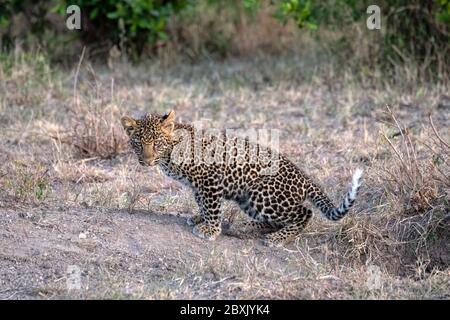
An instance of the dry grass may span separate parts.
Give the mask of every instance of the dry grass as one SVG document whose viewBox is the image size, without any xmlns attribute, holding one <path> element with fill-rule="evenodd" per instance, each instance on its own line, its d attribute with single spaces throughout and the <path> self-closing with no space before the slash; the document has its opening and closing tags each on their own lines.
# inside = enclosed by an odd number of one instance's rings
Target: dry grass
<svg viewBox="0 0 450 320">
<path fill-rule="evenodd" d="M 5 280 L 1 297 L 66 298 L 239 298 L 312 299 L 449 298 L 449 147 L 449 86 L 443 83 L 402 87 L 381 82 L 359 83 L 350 75 L 337 79 L 331 66 L 307 49 L 290 55 L 217 63 L 206 61 L 192 65 L 180 64 L 168 67 L 157 61 L 147 65 L 133 66 L 117 63 L 112 70 L 82 62 L 79 72 L 50 67 L 48 82 L 41 83 L 28 72 L 32 86 L 22 95 L 18 90 L 25 78 L 18 76 L 23 64 L 17 64 L 0 78 L 2 140 L 0 144 L 0 208 L 1 278 Z M 159 170 L 140 167 L 126 146 L 126 140 L 119 121 L 121 115 L 164 111 L 175 108 L 180 121 L 190 122 L 207 118 L 214 127 L 272 128 L 281 131 L 280 149 L 319 181 L 333 200 L 340 199 L 355 168 L 361 166 L 365 169 L 364 183 L 354 210 L 340 223 L 332 223 L 317 215 L 298 241 L 285 249 L 273 250 L 261 246 L 253 239 L 237 239 L 224 236 L 214 243 L 207 243 L 192 236 L 183 219 L 197 210 L 190 191 L 166 178 Z M 64 270 L 73 263 L 83 270 L 81 291 L 66 291 Z M 226 216 L 230 219 L 243 219 L 234 205 L 226 204 Z M 77 76 L 77 89 L 74 97 L 74 83 Z"/>
<path fill-rule="evenodd" d="M 398 132 L 390 137 L 401 136 L 401 143 L 396 147 L 390 138 L 383 132 L 383 136 L 389 144 L 395 155 L 395 161 L 396 165 L 386 169 L 386 173 L 390 178 L 386 179 L 388 194 L 395 195 L 396 199 L 391 199 L 400 206 L 397 210 L 407 215 L 419 214 L 431 208 L 438 195 L 438 189 L 447 189 L 450 187 L 448 175 L 449 168 L 448 163 L 450 149 L 443 140 L 436 141 L 440 136 L 438 132 L 434 130 L 434 136 L 429 136 L 421 141 L 412 135 L 408 129 L 399 123 L 389 107 L 387 106 L 388 111 Z M 419 144 L 423 144 L 428 150 L 428 156 L 419 158 L 418 153 Z M 432 119 L 430 116 L 430 126 L 427 128 L 429 132 L 432 124 Z"/>
<path fill-rule="evenodd" d="M 61 140 L 59 141 L 73 147 L 75 152 L 75 156 L 79 158 L 94 158 L 107 159 L 114 158 L 125 151 L 127 147 L 127 138 L 120 124 L 117 123 L 117 119 L 121 116 L 117 105 L 110 105 L 95 107 L 88 105 L 81 104 L 78 108 L 74 108 L 74 116 L 71 125 L 71 130 L 62 137 L 54 137 Z"/>
<path fill-rule="evenodd" d="M 424 127 L 419 134 L 415 134 L 399 121 L 388 105 L 387 114 L 391 120 L 381 132 L 381 137 L 388 144 L 390 152 L 387 160 L 375 165 L 374 175 L 369 175 L 366 181 L 371 184 L 372 195 L 380 200 L 380 206 L 376 211 L 376 216 L 367 221 L 349 220 L 349 225 L 344 224 L 343 231 L 343 240 L 351 242 L 353 253 L 357 256 L 372 259 L 384 264 L 386 268 L 398 273 L 414 271 L 418 266 L 405 264 L 406 260 L 414 261 L 427 270 L 437 267 L 447 268 L 446 257 L 433 257 L 433 251 L 439 251 L 438 255 L 446 250 L 440 241 L 434 242 L 437 238 L 444 239 L 449 237 L 447 225 L 448 211 L 449 174 L 450 170 L 448 163 L 449 149 L 432 126 L 432 122 L 427 124 L 423 123 Z M 394 260 L 387 259 L 386 253 L 393 255 Z"/>
<path fill-rule="evenodd" d="M 38 202 L 43 201 L 51 190 L 50 180 L 48 170 L 41 163 L 31 162 L 24 159 L 17 159 L 5 164 L 2 168 L 1 179 L 3 188 L 2 191 L 6 197 L 19 202 Z"/>
</svg>

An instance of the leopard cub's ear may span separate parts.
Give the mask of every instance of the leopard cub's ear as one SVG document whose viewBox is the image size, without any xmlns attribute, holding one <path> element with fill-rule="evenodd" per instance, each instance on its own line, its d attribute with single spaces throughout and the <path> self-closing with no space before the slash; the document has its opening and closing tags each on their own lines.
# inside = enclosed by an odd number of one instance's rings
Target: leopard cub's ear
<svg viewBox="0 0 450 320">
<path fill-rule="evenodd" d="M 137 124 L 136 120 L 127 116 L 125 116 L 121 118 L 121 122 L 128 135 L 129 135 L 133 132 L 137 125 Z"/>
<path fill-rule="evenodd" d="M 171 135 L 173 132 L 175 126 L 174 122 L 175 112 L 172 110 L 166 115 L 161 119 L 163 119 L 161 125 L 161 130 L 165 133 L 169 135 Z"/>
</svg>

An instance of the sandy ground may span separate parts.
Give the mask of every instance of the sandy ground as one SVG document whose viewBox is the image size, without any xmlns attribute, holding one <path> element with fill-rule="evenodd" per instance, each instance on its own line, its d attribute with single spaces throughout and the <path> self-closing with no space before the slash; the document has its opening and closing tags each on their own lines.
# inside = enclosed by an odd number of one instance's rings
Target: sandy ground
<svg viewBox="0 0 450 320">
<path fill-rule="evenodd" d="M 288 253 L 284 251 L 277 252 L 258 244 L 256 239 L 243 240 L 224 235 L 215 242 L 207 242 L 195 237 L 186 223 L 186 216 L 178 214 L 161 214 L 139 210 L 131 214 L 126 210 L 110 210 L 99 208 L 88 208 L 84 210 L 69 207 L 51 208 L 43 206 L 37 208 L 26 208 L 2 209 L 1 220 L 1 237 L 2 283 L 0 297 L 4 299 L 40 298 L 147 297 L 148 293 L 158 294 L 158 290 L 176 287 L 179 294 L 172 296 L 168 293 L 168 297 L 179 298 L 211 298 L 220 291 L 225 284 L 233 283 L 236 277 L 230 276 L 222 278 L 212 269 L 200 276 L 209 280 L 207 292 L 200 286 L 195 290 L 191 290 L 196 281 L 196 277 L 181 278 L 185 269 L 205 261 L 205 257 L 215 254 L 220 255 L 221 259 L 244 262 L 250 259 L 263 260 L 266 268 L 281 269 Z M 70 273 L 74 266 L 81 270 L 80 284 L 82 290 L 66 290 L 71 281 Z M 236 292 L 228 297 L 239 297 L 239 284 L 236 284 Z M 189 287 L 189 296 L 182 295 L 183 287 Z M 118 293 L 114 291 L 122 286 Z M 160 292 L 162 299 L 165 292 Z"/>
</svg>

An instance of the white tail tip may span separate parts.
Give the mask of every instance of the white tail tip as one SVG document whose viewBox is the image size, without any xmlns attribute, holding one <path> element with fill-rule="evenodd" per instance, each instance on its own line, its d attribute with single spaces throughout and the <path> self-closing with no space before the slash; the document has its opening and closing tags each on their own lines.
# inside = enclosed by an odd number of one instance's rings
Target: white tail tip
<svg viewBox="0 0 450 320">
<path fill-rule="evenodd" d="M 356 198 L 356 194 L 358 189 L 361 184 L 361 182 L 360 182 L 363 172 L 363 170 L 359 168 L 354 172 L 352 179 L 352 183 L 350 195 L 351 199 L 355 199 Z"/>
</svg>

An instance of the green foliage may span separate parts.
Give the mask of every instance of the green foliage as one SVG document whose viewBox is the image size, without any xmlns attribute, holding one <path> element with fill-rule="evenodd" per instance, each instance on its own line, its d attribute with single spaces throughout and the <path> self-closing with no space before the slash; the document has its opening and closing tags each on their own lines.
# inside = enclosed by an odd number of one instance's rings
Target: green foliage
<svg viewBox="0 0 450 320">
<path fill-rule="evenodd" d="M 26 19 L 28 27 L 26 35 L 19 35 L 23 38 L 36 37 L 40 46 L 46 48 L 48 44 L 52 43 L 54 32 L 48 17 L 48 13 L 57 13 L 66 18 L 66 8 L 71 5 L 78 5 L 81 9 L 82 30 L 74 34 L 76 38 L 81 39 L 82 44 L 108 48 L 115 44 L 121 49 L 136 57 L 140 56 L 146 44 L 152 46 L 159 42 L 169 40 L 166 31 L 168 21 L 170 17 L 177 14 L 192 4 L 194 0 L 175 0 L 171 1 L 157 0 L 135 0 L 131 1 L 101 0 L 60 0 L 48 1 L 40 0 L 36 1 L 7 0 L 0 2 L 0 32 L 2 49 L 11 50 L 18 35 L 14 32 L 13 17 L 20 16 Z"/>
<path fill-rule="evenodd" d="M 43 35 L 49 26 L 49 22 L 44 18 L 48 10 L 46 1 L 40 0 L 35 1 L 27 0 L 22 1 L 20 0 L 7 0 L 3 1 L 0 1 L 0 36 L 2 49 L 10 50 L 14 44 L 15 38 L 13 35 L 13 26 L 12 22 L 14 17 L 21 14 L 25 17 L 28 27 L 27 31 L 35 37 L 42 47 L 43 41 Z"/>
<path fill-rule="evenodd" d="M 172 1 L 150 0 L 119 1 L 111 0 L 106 1 L 96 0 L 68 0 L 70 1 L 60 1 L 55 10 L 63 15 L 68 5 L 78 5 L 81 9 L 83 16 L 83 29 L 86 29 L 80 34 L 84 42 L 89 44 L 103 41 L 106 39 L 111 43 L 117 45 L 122 49 L 126 49 L 132 54 L 139 56 L 142 52 L 146 44 L 152 45 L 159 41 L 164 41 L 168 39 L 166 31 L 167 23 L 169 18 L 192 4 L 190 0 L 176 0 Z"/>
<path fill-rule="evenodd" d="M 381 9 L 382 31 L 379 35 L 380 42 L 378 47 L 371 48 L 378 51 L 366 57 L 372 61 L 364 61 L 368 65 L 380 64 L 387 69 L 398 63 L 421 63 L 426 60 L 429 68 L 428 72 L 430 76 L 437 69 L 441 70 L 450 68 L 450 0 L 438 0 L 425 2 L 418 0 L 413 1 L 407 0 L 386 0 L 377 2 Z M 299 27 L 314 30 L 322 26 L 329 29 L 342 28 L 357 23 L 365 24 L 367 4 L 363 2 L 354 0 L 328 0 L 324 1 L 302 0 L 281 0 L 276 2 L 276 17 L 282 21 L 293 20 Z M 349 39 L 345 34 L 336 43 L 332 51 L 345 52 L 346 48 L 351 49 L 350 42 L 354 41 L 351 34 Z"/>
<path fill-rule="evenodd" d="M 436 20 L 439 22 L 443 23 L 450 24 L 450 0 L 437 0 L 438 6 L 436 14 Z"/>
<path fill-rule="evenodd" d="M 284 22 L 292 20 L 301 28 L 306 28 L 311 30 L 315 30 L 321 25 L 343 25 L 360 19 L 365 13 L 365 7 L 360 1 L 354 0 L 331 0 L 325 1 L 303 0 L 280 0 L 272 3 L 274 3 L 275 11 L 274 16 L 278 19 Z M 245 7 L 250 8 L 260 8 L 263 0 L 243 0 Z"/>
<path fill-rule="evenodd" d="M 283 22 L 292 21 L 300 28 L 307 29 L 320 36 L 319 29 L 340 30 L 340 37 L 328 47 L 332 54 L 343 57 L 355 51 L 355 32 L 351 28 L 357 25 L 360 31 L 364 32 L 367 16 L 367 6 L 371 3 L 355 0 L 279 0 L 275 1 L 263 0 L 175 0 L 171 1 L 157 0 L 71 0 L 35 1 L 5 0 L 0 2 L 0 35 L 3 49 L 11 49 L 17 35 L 13 31 L 12 18 L 19 15 L 25 16 L 29 29 L 24 42 L 26 43 L 30 35 L 34 35 L 41 47 L 48 51 L 53 52 L 60 48 L 63 41 L 67 43 L 77 40 L 100 53 L 108 53 L 110 48 L 115 46 L 133 58 L 139 58 L 143 52 L 152 52 L 169 41 L 177 41 L 176 48 L 187 47 L 186 53 L 199 51 L 189 49 L 190 43 L 183 42 L 186 34 L 192 33 L 193 25 L 199 21 L 209 21 L 205 30 L 196 30 L 195 47 L 204 47 L 208 54 L 223 56 L 228 54 L 233 35 L 228 30 L 239 30 L 243 10 L 255 18 L 260 10 L 270 8 L 275 18 Z M 381 9 L 382 31 L 367 31 L 368 54 L 364 57 L 367 66 L 380 64 L 387 70 L 398 63 L 421 63 L 425 61 L 431 72 L 438 69 L 442 72 L 450 71 L 450 0 L 437 0 L 424 2 L 420 0 L 381 0 L 377 3 Z M 49 22 L 45 19 L 50 11 L 59 13 L 62 19 L 66 17 L 66 8 L 70 5 L 78 5 L 81 9 L 82 31 L 57 33 L 49 28 Z M 187 24 L 178 26 L 176 31 L 169 28 L 169 22 L 173 17 Z"/>
<path fill-rule="evenodd" d="M 383 36 L 381 50 L 381 57 L 387 62 L 415 63 L 421 64 L 427 67 L 427 73 L 434 73 L 437 69 L 450 68 L 450 20 L 445 21 L 445 17 L 450 14 L 450 2 L 446 0 L 430 1 L 425 3 L 419 0 L 413 1 L 397 0 L 395 6 L 391 6 L 385 5 L 387 16 L 385 22 L 385 32 Z"/>
<path fill-rule="evenodd" d="M 293 19 L 297 25 L 301 28 L 306 27 L 310 29 L 316 29 L 318 24 L 314 13 L 313 12 L 314 6 L 313 1 L 309 0 L 283 0 L 279 2 L 277 14 L 280 19 L 284 19 L 289 18 Z"/>
</svg>

